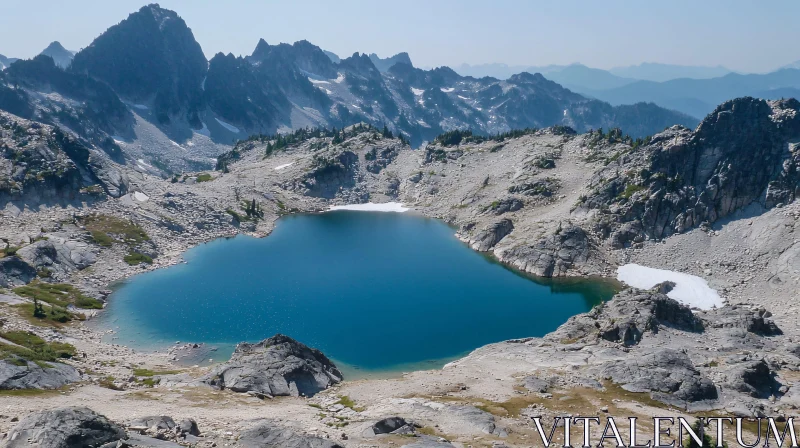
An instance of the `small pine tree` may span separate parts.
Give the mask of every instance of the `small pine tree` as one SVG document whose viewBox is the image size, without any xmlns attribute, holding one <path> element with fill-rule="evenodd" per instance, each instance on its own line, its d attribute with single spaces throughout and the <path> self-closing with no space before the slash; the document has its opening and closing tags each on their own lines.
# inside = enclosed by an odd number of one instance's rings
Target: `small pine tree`
<svg viewBox="0 0 800 448">
<path fill-rule="evenodd" d="M 46 314 L 41 303 L 34 297 L 34 304 L 33 317 L 41 319 L 46 317 Z"/>
<path fill-rule="evenodd" d="M 689 435 L 682 445 L 686 448 L 716 448 L 716 444 L 712 439 L 706 432 L 701 419 L 697 419 L 692 425 L 694 432 L 702 438 L 703 442 L 702 447 L 697 444 L 693 437 Z M 723 447 L 727 448 L 727 443 L 723 443 Z"/>
</svg>

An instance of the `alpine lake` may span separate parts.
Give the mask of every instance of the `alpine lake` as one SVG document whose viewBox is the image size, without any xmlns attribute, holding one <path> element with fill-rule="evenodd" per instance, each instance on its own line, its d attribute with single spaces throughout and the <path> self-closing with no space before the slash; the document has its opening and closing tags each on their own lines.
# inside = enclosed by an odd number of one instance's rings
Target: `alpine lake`
<svg viewBox="0 0 800 448">
<path fill-rule="evenodd" d="M 438 368 L 480 346 L 509 339 L 540 336 L 552 331 L 573 315 L 584 312 L 615 294 L 616 285 L 597 279 L 548 280 L 523 275 L 470 248 L 456 238 L 452 228 L 440 221 L 409 213 L 336 211 L 282 217 L 269 237 L 259 239 L 243 236 L 214 240 L 185 252 L 185 263 L 137 275 L 117 285 L 107 307 L 91 324 L 99 329 L 114 330 L 106 340 L 141 350 L 165 350 L 177 342 L 203 343 L 197 355 L 180 362 L 201 365 L 227 360 L 238 341 L 254 342 L 281 332 L 327 354 L 340 368 L 348 379 L 393 376 L 405 371 Z"/>
</svg>

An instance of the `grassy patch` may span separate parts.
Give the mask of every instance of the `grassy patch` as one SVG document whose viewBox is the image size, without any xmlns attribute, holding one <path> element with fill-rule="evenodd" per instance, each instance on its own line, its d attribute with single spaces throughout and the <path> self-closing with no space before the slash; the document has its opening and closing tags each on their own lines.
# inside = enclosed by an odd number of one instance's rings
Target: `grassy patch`
<svg viewBox="0 0 800 448">
<path fill-rule="evenodd" d="M 361 412 L 365 410 L 365 408 L 356 406 L 354 401 L 348 396 L 345 395 L 340 397 L 339 401 L 336 402 L 336 404 L 340 404 L 357 412 Z"/>
<path fill-rule="evenodd" d="M 43 396 L 54 395 L 61 393 L 61 389 L 50 390 L 44 389 L 16 389 L 14 390 L 0 390 L 0 397 L 6 396 L 15 397 Z"/>
<path fill-rule="evenodd" d="M 46 314 L 42 317 L 34 317 L 34 303 L 26 303 L 15 306 L 19 315 L 33 325 L 40 326 L 53 326 L 57 327 L 67 323 L 73 320 L 85 320 L 85 315 L 72 313 L 61 307 L 55 306 L 44 307 Z"/>
<path fill-rule="evenodd" d="M 112 376 L 108 376 L 104 378 L 103 378 L 98 381 L 98 385 L 105 388 L 118 391 L 124 390 L 122 388 L 114 384 L 115 378 Z"/>
<path fill-rule="evenodd" d="M 202 173 L 196 177 L 196 181 L 199 183 L 200 182 L 207 182 L 213 180 L 213 178 L 211 174 L 207 173 Z"/>
<path fill-rule="evenodd" d="M 107 215 L 92 215 L 83 219 L 83 224 L 91 234 L 93 239 L 97 244 L 105 247 L 109 247 L 115 242 L 125 244 L 132 246 L 151 239 L 141 227 L 130 221 Z"/>
<path fill-rule="evenodd" d="M 625 189 L 619 196 L 625 199 L 628 199 L 634 194 L 639 191 L 641 191 L 645 189 L 645 187 L 638 185 L 632 184 L 628 184 Z"/>
<path fill-rule="evenodd" d="M 36 280 L 27 285 L 13 289 L 15 293 L 21 296 L 41 301 L 57 307 L 66 308 L 70 303 L 80 308 L 96 309 L 100 309 L 104 306 L 99 300 L 86 296 L 73 286 L 68 284 L 53 284 L 43 283 Z"/>
<path fill-rule="evenodd" d="M 139 377 L 151 377 L 159 375 L 169 375 L 179 373 L 181 372 L 177 370 L 153 370 L 141 368 L 133 369 L 133 375 Z"/>
<path fill-rule="evenodd" d="M 133 266 L 138 265 L 142 263 L 146 263 L 150 264 L 153 262 L 152 258 L 146 255 L 135 252 L 132 252 L 124 257 L 124 261 L 128 264 Z"/>
<path fill-rule="evenodd" d="M 26 365 L 18 361 L 20 358 L 39 363 L 40 367 L 45 368 L 51 368 L 52 366 L 43 363 L 57 361 L 61 359 L 73 358 L 76 354 L 76 349 L 70 344 L 55 342 L 48 343 L 34 334 L 21 331 L 12 331 L 10 332 L 0 333 L 0 337 L 19 345 L 13 345 L 0 343 L 0 359 L 6 359 L 19 366 Z"/>
</svg>

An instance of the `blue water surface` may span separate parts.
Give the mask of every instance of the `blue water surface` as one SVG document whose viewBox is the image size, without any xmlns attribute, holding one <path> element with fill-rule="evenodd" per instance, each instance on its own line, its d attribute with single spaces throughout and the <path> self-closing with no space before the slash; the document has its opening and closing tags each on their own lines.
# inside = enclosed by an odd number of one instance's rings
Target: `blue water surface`
<svg viewBox="0 0 800 448">
<path fill-rule="evenodd" d="M 613 286 L 597 281 L 546 282 L 521 275 L 468 248 L 453 236 L 453 230 L 440 221 L 409 214 L 339 211 L 313 215 L 295 215 L 281 218 L 273 234 L 261 239 L 242 236 L 208 242 L 185 253 L 187 263 L 138 275 L 125 282 L 115 291 L 97 324 L 116 330 L 115 342 L 141 349 L 159 349 L 179 341 L 218 344 L 220 357 L 229 356 L 232 345 L 240 341 L 256 341 L 281 332 L 322 351 L 351 371 L 373 372 L 438 366 L 481 345 L 513 338 L 545 335 L 567 320 L 613 294 Z"/>
</svg>

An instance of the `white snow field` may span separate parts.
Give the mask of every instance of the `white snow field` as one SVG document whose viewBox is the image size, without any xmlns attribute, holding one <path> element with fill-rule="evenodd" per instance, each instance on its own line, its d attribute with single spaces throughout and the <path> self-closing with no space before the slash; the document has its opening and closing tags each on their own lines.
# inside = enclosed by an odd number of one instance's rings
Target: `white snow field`
<svg viewBox="0 0 800 448">
<path fill-rule="evenodd" d="M 706 280 L 696 276 L 673 271 L 651 268 L 635 264 L 627 264 L 617 269 L 617 279 L 630 286 L 642 289 L 649 289 L 662 282 L 670 281 L 676 284 L 675 288 L 666 295 L 687 306 L 705 310 L 724 306 L 723 300 L 715 290 L 710 288 Z"/>
</svg>

